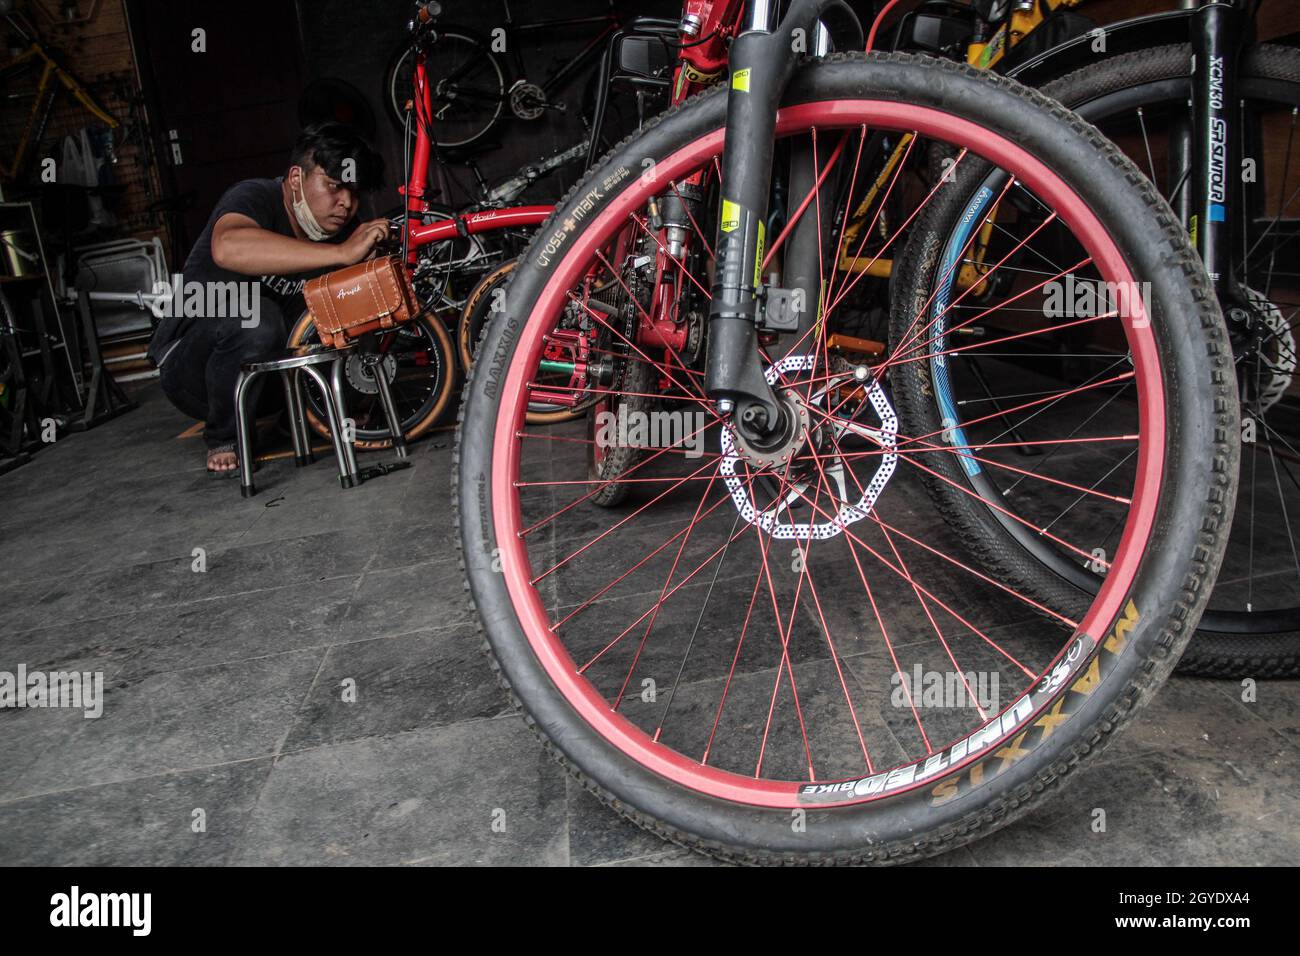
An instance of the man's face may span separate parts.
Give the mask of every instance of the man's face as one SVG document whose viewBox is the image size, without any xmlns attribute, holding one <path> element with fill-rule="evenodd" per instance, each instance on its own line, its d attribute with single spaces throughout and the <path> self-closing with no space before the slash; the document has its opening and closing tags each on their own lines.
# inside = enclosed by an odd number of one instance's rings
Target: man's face
<svg viewBox="0 0 1300 956">
<path fill-rule="evenodd" d="M 356 193 L 341 181 L 330 176 L 320 167 L 313 165 L 308 168 L 294 167 L 291 175 L 299 179 L 298 187 L 322 230 L 331 235 L 337 233 L 356 214 L 358 203 Z"/>
</svg>

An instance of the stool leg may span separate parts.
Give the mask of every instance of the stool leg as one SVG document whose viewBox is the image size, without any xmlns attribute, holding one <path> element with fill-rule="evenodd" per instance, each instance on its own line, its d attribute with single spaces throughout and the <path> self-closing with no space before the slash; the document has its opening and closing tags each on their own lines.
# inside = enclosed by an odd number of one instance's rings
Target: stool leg
<svg viewBox="0 0 1300 956">
<path fill-rule="evenodd" d="M 382 367 L 382 360 L 377 363 L 369 365 L 368 370 L 375 380 L 378 392 L 392 438 L 393 448 L 398 458 L 403 459 L 408 458 L 408 452 L 401 429 L 401 424 L 389 386 Z"/>
<path fill-rule="evenodd" d="M 301 377 L 301 368 L 294 368 L 291 373 L 296 405 L 296 423 L 307 464 L 314 463 L 315 457 L 312 448 L 312 441 L 305 409 L 305 403 L 304 388 Z"/>
<path fill-rule="evenodd" d="M 253 477 L 252 446 L 248 416 L 245 403 L 249 387 L 259 373 L 241 371 L 236 382 L 235 392 L 237 427 L 237 453 L 240 472 L 241 497 L 249 498 L 256 493 Z"/>
<path fill-rule="evenodd" d="M 344 366 L 344 360 L 341 356 L 332 363 L 332 380 L 338 418 L 341 424 L 348 420 L 343 380 Z M 352 441 L 345 440 L 342 443 L 349 473 L 353 484 L 360 484 L 360 478 Z"/>
<path fill-rule="evenodd" d="M 339 418 L 337 406 L 333 398 L 330 385 L 315 367 L 307 366 L 302 369 L 316 384 L 321 393 L 326 413 L 332 441 L 339 470 L 340 483 L 346 488 L 353 487 L 355 483 L 354 475 L 349 471 L 348 463 L 343 450 L 347 444 L 344 440 L 342 432 L 342 424 Z"/>
<path fill-rule="evenodd" d="M 290 429 L 295 458 L 295 466 L 301 467 L 307 464 L 300 425 L 296 390 L 293 382 L 294 374 L 294 369 L 284 369 L 281 375 L 289 418 Z"/>
</svg>

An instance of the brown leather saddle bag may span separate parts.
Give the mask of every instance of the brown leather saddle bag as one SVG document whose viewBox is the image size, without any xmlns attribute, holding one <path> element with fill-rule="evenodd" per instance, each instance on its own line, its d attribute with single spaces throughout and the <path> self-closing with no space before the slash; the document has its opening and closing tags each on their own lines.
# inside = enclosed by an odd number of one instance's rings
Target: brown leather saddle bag
<svg viewBox="0 0 1300 956">
<path fill-rule="evenodd" d="M 312 316 L 322 344 L 337 348 L 367 332 L 390 329 L 415 318 L 420 312 L 413 287 L 397 255 L 373 259 L 308 280 L 303 289 L 306 306 Z"/>
</svg>

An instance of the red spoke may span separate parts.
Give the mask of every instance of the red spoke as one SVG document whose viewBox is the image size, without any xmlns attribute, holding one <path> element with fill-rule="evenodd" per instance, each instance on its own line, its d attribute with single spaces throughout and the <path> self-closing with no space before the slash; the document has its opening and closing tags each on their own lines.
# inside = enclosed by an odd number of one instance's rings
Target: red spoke
<svg viewBox="0 0 1300 956">
<path fill-rule="evenodd" d="M 549 569 L 530 581 L 533 586 L 563 566 L 583 552 L 666 496 L 690 478 L 710 467 L 717 467 L 715 462 L 707 462 L 689 476 L 680 479 L 646 503 L 567 556 Z"/>
<path fill-rule="evenodd" d="M 856 712 L 826 620 L 816 589 L 812 569 L 812 547 L 814 540 L 810 537 L 804 547 L 800 547 L 802 571 L 800 575 L 787 629 L 792 629 L 804 581 L 807 580 L 814 602 L 818 616 L 845 698 L 864 757 L 869 773 L 872 765 Z M 818 483 L 813 500 L 819 500 L 821 485 L 826 479 L 825 473 L 818 462 L 818 468 L 823 482 Z M 805 441 L 811 442 L 811 437 L 805 428 L 804 433 Z"/>
<path fill-rule="evenodd" d="M 874 233 L 876 225 L 888 204 L 888 200 L 901 176 L 911 152 L 917 140 L 915 133 L 909 135 L 908 143 L 894 170 L 889 183 L 880 201 L 876 212 L 868 226 L 864 230 L 851 264 L 846 273 L 852 275 L 855 271 L 868 238 Z M 846 284 L 851 288 L 851 279 L 847 277 L 841 281 L 841 291 L 847 293 Z M 832 306 L 826 310 L 827 314 L 838 304 L 839 296 L 832 300 Z M 868 264 L 868 268 L 879 258 L 879 254 Z M 837 259 L 836 267 L 838 271 L 840 265 Z M 966 154 L 964 149 L 962 155 Z"/>
<path fill-rule="evenodd" d="M 671 255 L 653 230 L 649 229 L 648 224 L 634 213 L 631 217 L 647 236 L 653 240 L 661 253 L 679 269 L 686 277 L 690 279 L 705 296 L 710 296 L 709 290 L 687 270 L 682 262 Z"/>
<path fill-rule="evenodd" d="M 683 451 L 675 448 L 676 441 L 673 446 L 661 449 L 648 456 L 623 473 L 607 480 L 598 487 L 572 502 L 546 518 L 534 524 L 520 533 L 520 537 L 525 537 L 582 502 L 591 498 L 603 488 L 621 481 L 627 475 L 634 473 L 662 455 L 670 451 Z M 705 429 L 701 428 L 684 437 L 682 443 Z M 711 459 L 721 457 L 717 455 L 708 455 Z"/>
<path fill-rule="evenodd" d="M 656 604 L 643 613 L 585 664 L 578 669 L 578 673 L 583 673 L 617 644 L 654 610 L 654 607 L 660 605 L 670 598 L 730 547 L 739 537 L 754 526 L 748 522 L 728 538 L 724 543 L 705 559 Z"/>
<path fill-rule="evenodd" d="M 900 450 L 898 454 L 907 455 L 938 451 L 950 451 L 954 456 L 978 462 L 1028 477 L 1032 477 L 1048 483 L 1129 506 L 1132 502 L 1130 498 L 1109 494 L 1013 466 L 966 452 L 958 452 L 948 447 L 926 443 L 927 448 Z"/>
<path fill-rule="evenodd" d="M 929 450 L 954 451 L 966 449 L 981 450 L 988 448 L 1036 446 L 1137 440 L 1140 436 L 1136 434 L 1117 435 L 1080 438 L 1050 439 L 981 443 L 962 445 L 933 446 L 927 449 L 915 449 L 908 452 L 923 452 Z M 842 452 L 837 456 L 846 459 L 866 457 L 878 457 L 891 452 L 895 449 L 876 448 L 868 450 L 855 452 Z M 801 455 L 794 456 L 795 461 L 812 460 L 813 455 Z"/>
<path fill-rule="evenodd" d="M 1091 562 L 1097 562 L 1109 569 L 1110 563 L 1095 556 L 1092 552 L 1081 549 L 1024 518 L 964 487 L 959 483 L 923 465 L 907 454 L 902 454 L 902 459 L 980 502 L 1006 516 Z"/>
<path fill-rule="evenodd" d="M 981 720 L 987 721 L 988 716 L 982 705 L 975 696 L 951 648 L 929 606 L 916 587 L 908 565 L 897 548 L 889 531 L 872 508 L 872 514 L 881 530 L 895 559 L 908 577 L 914 593 L 943 648 L 971 699 L 975 701 Z"/>
<path fill-rule="evenodd" d="M 782 627 L 780 610 L 771 576 L 767 558 L 771 536 L 760 535 L 761 542 L 762 576 L 766 582 L 781 643 L 781 660 L 778 664 L 777 672 L 754 774 L 755 779 L 760 776 L 782 673 L 788 669 L 792 690 L 792 695 L 805 749 L 808 766 L 809 780 L 815 780 L 811 752 L 793 671 L 789 661 L 787 650 L 789 637 L 787 628 Z M 785 481 L 784 474 L 780 480 L 784 489 Z M 786 474 L 789 467 L 787 463 Z"/>
<path fill-rule="evenodd" d="M 805 196 L 776 239 L 767 251 L 762 262 L 761 269 L 765 270 L 776 252 L 780 249 L 790 233 L 801 218 L 810 203 L 814 202 L 814 196 L 819 194 L 821 185 L 840 156 L 847 138 L 847 131 L 842 136 L 824 168 L 822 168 L 809 193 Z M 817 167 L 816 152 L 816 129 L 812 133 L 814 156 L 814 167 Z M 821 217 L 818 211 L 819 236 Z"/>
<path fill-rule="evenodd" d="M 817 613 L 845 699 L 848 705 L 855 732 L 862 750 L 868 773 L 875 773 L 869 751 L 864 739 L 859 719 L 844 674 L 840 658 L 831 635 L 814 581 L 811 575 L 811 568 L 806 566 L 809 577 L 809 588 Z"/>
<path fill-rule="evenodd" d="M 905 574 L 907 580 L 917 594 L 918 599 L 935 629 L 958 673 L 962 673 L 958 664 L 941 632 L 928 607 L 917 590 L 919 586 L 911 574 L 888 532 L 892 531 L 932 552 L 941 557 L 948 559 L 946 555 L 918 541 L 905 533 L 893 528 L 885 523 L 879 516 L 877 509 L 873 507 L 868 513 L 881 528 L 890 546 Z M 935 599 L 938 604 L 968 627 L 983 640 L 998 650 L 1032 679 L 1035 675 L 1017 660 L 1006 652 L 979 629 L 968 623 L 950 607 L 942 601 Z M 865 492 L 854 471 L 849 467 L 848 471 L 858 489 L 859 494 L 865 496 Z M 989 579 L 985 578 L 1017 597 L 1027 600 L 1012 590 Z M 833 434 L 829 437 L 837 452 L 840 450 L 837 438 Z M 818 471 L 824 474 L 820 461 L 815 461 Z M 982 717 L 986 717 L 982 708 L 977 703 Z M 949 558 L 960 566 L 965 567 L 959 562 Z M 963 675 L 963 683 L 965 679 Z"/>
<path fill-rule="evenodd" d="M 863 123 L 859 130 L 859 143 L 852 172 L 849 181 L 849 188 L 845 204 L 840 237 L 837 243 L 832 267 L 831 280 L 825 285 L 820 309 L 823 316 L 827 310 L 834 284 L 836 270 L 843 255 L 849 226 L 852 215 L 854 192 L 857 180 L 861 157 L 867 136 L 867 127 Z"/>
<path fill-rule="evenodd" d="M 1042 612 L 1059 620 L 1070 627 L 1077 627 L 1077 623 L 986 575 L 971 568 L 957 559 L 943 553 L 915 539 L 908 539 L 946 561 L 966 571 L 976 577 L 1002 590 L 1021 601 Z M 856 540 L 879 560 L 905 580 L 909 580 L 906 575 L 902 573 L 846 527 L 842 530 L 844 534 Z M 922 586 L 918 585 L 924 593 L 977 634 L 982 633 L 945 604 L 938 598 Z M 835 516 L 831 515 L 820 508 L 813 509 L 825 516 L 828 520 L 834 520 Z M 891 527 L 891 529 L 906 537 L 905 533 Z M 808 501 L 807 496 L 800 493 L 802 500 Z M 815 409 L 820 414 L 825 418 L 825 413 Z M 1091 560 L 1092 554 L 1086 555 Z M 836 441 L 832 435 L 832 442 Z"/>
<path fill-rule="evenodd" d="M 880 630 L 893 664 L 895 673 L 904 673 L 875 598 L 859 559 L 854 540 L 851 535 L 848 539 L 850 553 L 866 593 L 878 626 Z M 915 722 L 920 733 L 928 755 L 934 753 L 933 748 L 925 731 L 908 683 L 904 681 L 901 683 Z"/>
<path fill-rule="evenodd" d="M 562 619 L 553 625 L 553 629 L 557 630 L 572 618 L 585 609 L 665 549 L 680 536 L 687 533 L 691 526 L 689 523 L 680 529 L 626 571 L 594 593 Z M 724 493 L 719 499 L 704 512 L 700 519 L 706 517 L 723 504 L 731 500 L 729 494 Z"/>
<path fill-rule="evenodd" d="M 1062 398 L 1132 378 L 1136 375 L 1131 371 L 1122 373 L 1114 377 L 1087 384 L 1055 394 L 1032 400 L 1002 411 L 957 423 L 899 443 L 900 445 L 924 440 L 956 428 L 966 429 L 972 425 L 996 418 L 1004 418 L 1012 413 L 1036 406 L 1058 401 Z M 846 422 L 853 419 L 837 419 L 829 415 L 832 421 Z"/>
<path fill-rule="evenodd" d="M 929 203 L 943 183 L 943 177 L 930 191 L 921 203 L 907 218 L 868 263 L 865 269 L 856 273 L 851 281 L 844 286 L 827 311 L 828 316 L 852 290 L 869 269 L 894 242 L 899 236 L 904 234 L 911 223 Z M 859 247 L 859 255 L 855 255 L 853 266 L 849 271 L 854 271 L 869 232 L 863 235 L 863 241 Z M 968 151 L 963 148 L 949 170 L 956 169 Z M 906 154 L 899 164 L 895 177 L 895 181 L 905 165 Z M 877 214 L 877 218 L 883 210 L 888 197 L 888 192 L 881 202 L 881 208 Z M 907 149 L 909 153 L 915 141 L 915 137 L 908 145 Z M 892 191 L 893 182 L 890 187 Z"/>
<path fill-rule="evenodd" d="M 700 519 L 700 514 L 713 482 L 719 473 L 715 470 L 708 486 L 702 494 L 694 515 L 688 526 L 688 530 L 679 547 L 660 593 L 659 600 L 636 650 L 622 686 L 613 704 L 613 709 L 617 710 L 632 679 L 641 655 L 652 631 L 663 603 L 665 593 L 668 589 L 692 533 Z"/>
<path fill-rule="evenodd" d="M 894 350 L 894 354 L 902 353 L 913 340 L 945 315 L 975 289 L 985 282 L 1043 228 L 1057 216 L 1054 212 L 1027 236 L 990 270 L 982 275 L 980 281 L 973 283 L 964 290 L 923 328 L 913 334 L 916 323 L 928 310 L 955 270 L 960 276 L 960 269 L 971 247 L 981 231 L 1005 196 L 1014 180 L 1009 178 L 997 200 L 992 204 L 979 225 L 972 229 L 970 237 L 918 313 L 911 321 L 902 342 Z"/>
<path fill-rule="evenodd" d="M 897 366 L 917 361 L 923 361 L 946 355 L 955 355 L 981 348 L 986 348 L 1022 338 L 1038 336 L 1048 332 L 1057 331 L 1110 318 L 1116 317 L 1116 313 L 1107 313 L 1102 315 L 1087 317 L 1064 323 L 1030 330 L 963 346 L 927 353 L 918 354 L 899 359 L 888 359 L 880 368 L 887 366 Z"/>
<path fill-rule="evenodd" d="M 994 509 L 1068 549 L 1075 552 L 1090 561 L 1101 561 L 1090 552 L 1086 552 L 1079 548 L 1050 533 L 1044 528 L 1039 527 L 982 496 L 913 459 L 906 449 L 899 452 L 901 459 L 950 485 L 960 491 Z M 807 406 L 810 410 L 830 421 L 834 421 L 828 414 L 813 406 Z M 897 447 L 910 442 L 919 441 L 913 438 L 899 443 Z M 830 440 L 839 447 L 836 438 L 832 435 Z M 1017 595 L 1028 601 L 1030 599 Z M 1109 568 L 1109 563 L 1101 562 L 1105 564 Z M 850 468 L 850 474 L 854 474 Z M 1042 609 L 1041 605 L 1035 605 Z"/>
<path fill-rule="evenodd" d="M 984 310 L 975 316 L 950 327 L 942 334 L 950 335 L 961 329 L 965 328 L 1023 298 L 1091 263 L 1091 257 L 1086 257 L 1078 263 Z M 906 355 L 938 340 L 941 336 L 933 336 L 920 343 L 916 343 L 916 338 L 930 328 L 957 303 L 955 302 L 936 316 L 922 329 L 900 346 L 886 361 L 877 367 L 880 373 L 894 364 L 899 364 L 894 361 L 898 356 Z M 1103 316 L 1087 317 L 1092 318 L 1114 317 L 1114 313 Z M 975 287 L 973 284 L 966 292 Z"/>
</svg>

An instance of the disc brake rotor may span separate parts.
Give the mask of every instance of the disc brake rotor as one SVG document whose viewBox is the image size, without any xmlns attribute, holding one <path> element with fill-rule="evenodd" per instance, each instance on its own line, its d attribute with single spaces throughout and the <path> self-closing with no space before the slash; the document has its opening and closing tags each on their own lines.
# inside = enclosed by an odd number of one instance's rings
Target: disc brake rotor
<svg viewBox="0 0 1300 956">
<path fill-rule="evenodd" d="M 365 369 L 362 355 L 354 352 L 347 360 L 345 364 L 345 373 L 347 380 L 351 387 L 362 394 L 373 395 L 378 394 L 378 387 L 376 381 Z M 395 357 L 391 352 L 384 355 L 377 367 L 382 368 L 386 381 L 391 385 L 395 378 L 397 365 Z"/>
<path fill-rule="evenodd" d="M 1280 309 L 1260 292 L 1247 288 L 1244 292 L 1264 328 L 1254 344 L 1261 373 L 1256 381 L 1251 383 L 1258 391 L 1257 399 L 1260 412 L 1266 412 L 1282 398 L 1290 387 L 1297 368 L 1297 354 L 1294 336 Z"/>
<path fill-rule="evenodd" d="M 894 472 L 897 462 L 898 418 L 878 381 L 865 382 L 851 371 L 832 378 L 819 390 L 806 397 L 791 388 L 784 393 L 799 405 L 801 432 L 813 435 L 814 443 L 835 449 L 846 435 L 851 434 L 879 446 L 880 462 L 868 483 L 862 488 L 839 454 L 811 450 L 817 457 L 810 470 L 801 468 L 802 475 L 789 476 L 789 462 L 809 449 L 806 442 L 796 440 L 793 448 L 780 454 L 781 464 L 757 460 L 728 425 L 722 428 L 720 473 L 743 520 L 781 540 L 823 540 L 841 534 L 849 525 L 868 516 Z M 785 480 L 787 492 L 767 508 L 759 508 L 746 487 L 746 478 L 736 472 L 740 462 L 770 470 L 759 471 Z M 876 416 L 878 427 L 860 423 L 846 416 L 828 422 L 824 416 L 831 411 L 829 400 L 843 385 L 861 389 L 865 395 L 858 412 L 869 408 Z M 810 371 L 818 365 L 816 355 L 790 355 L 773 364 L 764 374 L 770 386 L 784 373 Z M 826 503 L 818 506 L 812 519 L 835 513 L 829 521 L 795 521 L 790 509 L 805 499 L 816 502 L 820 499 Z M 819 424 L 803 429 L 811 415 Z M 820 482 L 821 489 L 808 490 Z"/>
</svg>

